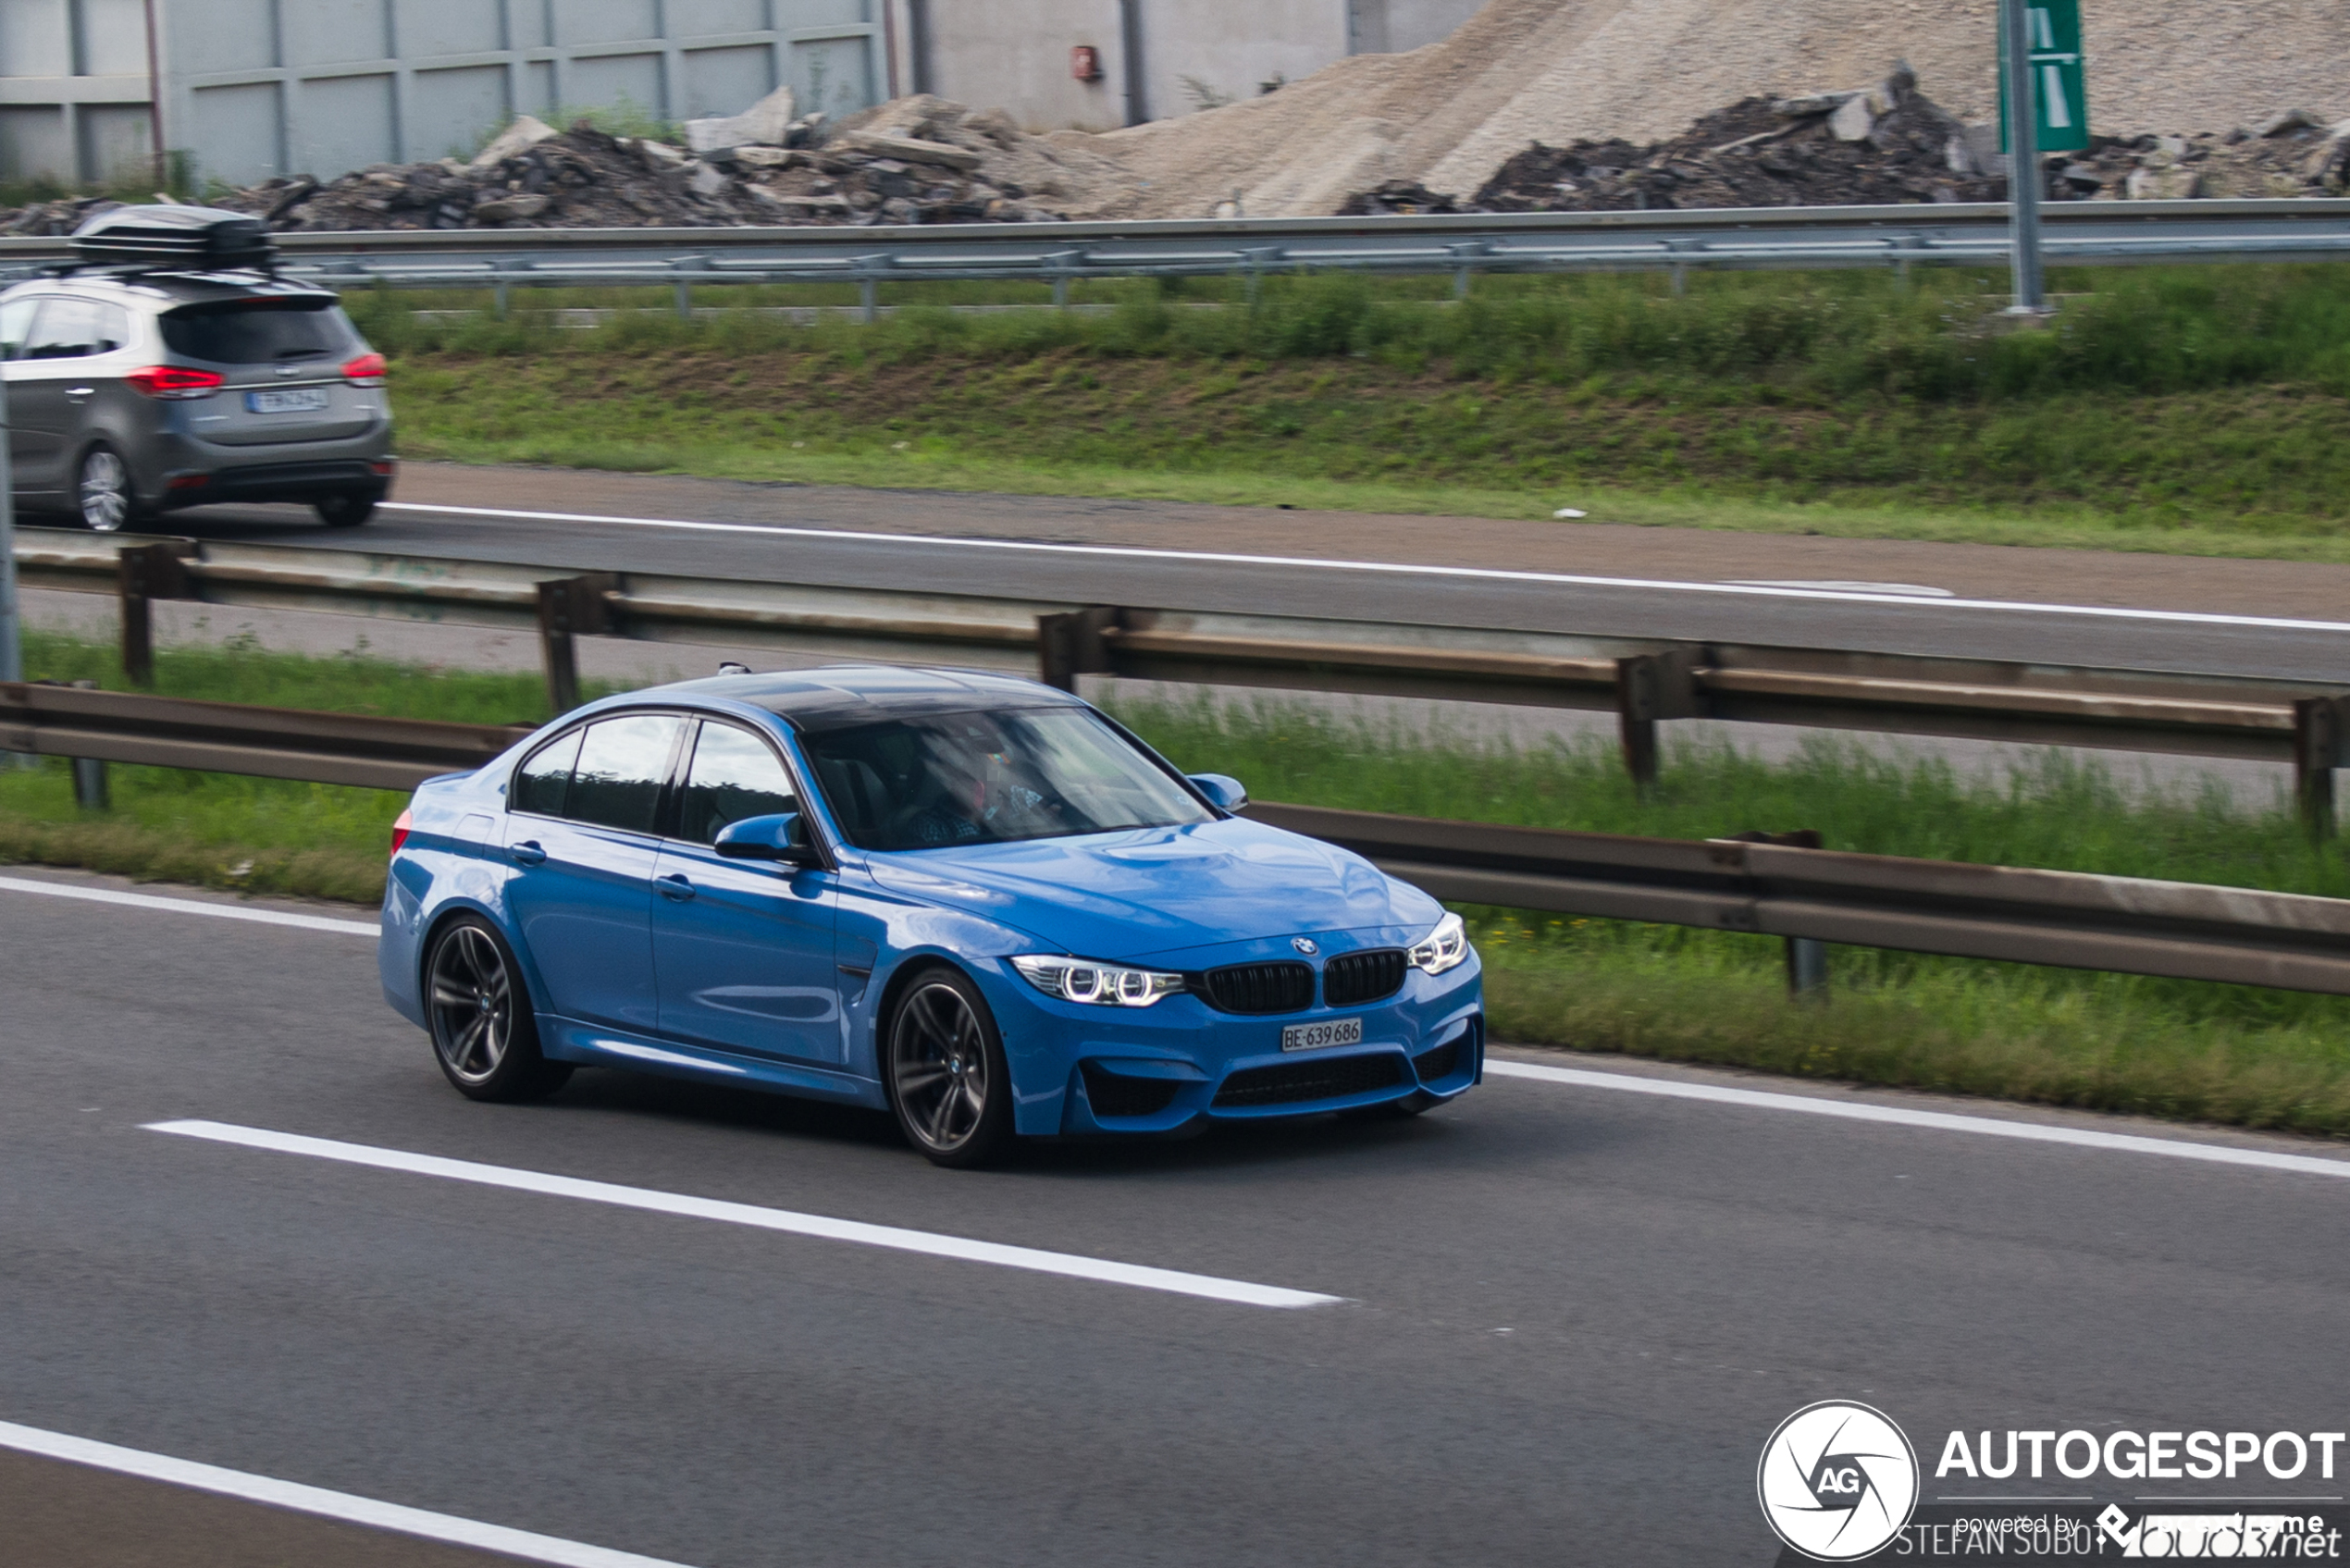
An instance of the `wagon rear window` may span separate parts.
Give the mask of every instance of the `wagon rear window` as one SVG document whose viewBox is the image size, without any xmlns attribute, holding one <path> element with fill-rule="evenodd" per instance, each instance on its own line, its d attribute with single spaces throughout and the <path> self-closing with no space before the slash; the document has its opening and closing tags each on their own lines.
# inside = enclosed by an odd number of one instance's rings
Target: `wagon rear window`
<svg viewBox="0 0 2350 1568">
<path fill-rule="evenodd" d="M 352 346 L 355 334 L 331 299 L 233 301 L 184 306 L 160 317 L 165 344 L 176 354 L 214 363 L 249 364 L 331 357 Z"/>
</svg>

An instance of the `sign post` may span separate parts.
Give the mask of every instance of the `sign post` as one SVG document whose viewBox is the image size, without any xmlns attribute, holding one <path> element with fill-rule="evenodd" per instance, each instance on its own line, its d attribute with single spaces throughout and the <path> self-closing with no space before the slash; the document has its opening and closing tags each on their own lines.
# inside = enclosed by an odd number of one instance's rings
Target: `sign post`
<svg viewBox="0 0 2350 1568">
<path fill-rule="evenodd" d="M 2047 315 L 2040 242 L 2041 154 L 2052 151 L 2079 151 L 2089 145 L 2078 0 L 1998 0 L 2002 143 L 2009 155 L 2014 298 L 2010 315 L 2039 317 Z"/>
</svg>

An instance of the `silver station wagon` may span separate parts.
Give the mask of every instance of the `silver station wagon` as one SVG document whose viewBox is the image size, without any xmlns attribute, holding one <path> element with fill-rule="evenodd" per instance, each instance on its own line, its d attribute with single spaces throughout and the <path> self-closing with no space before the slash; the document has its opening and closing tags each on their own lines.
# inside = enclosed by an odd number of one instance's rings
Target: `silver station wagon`
<svg viewBox="0 0 2350 1568">
<path fill-rule="evenodd" d="M 0 292 L 0 377 L 6 380 L 16 500 L 28 512 L 68 512 L 94 531 L 116 532 L 176 508 L 226 501 L 287 501 L 311 505 L 328 525 L 361 525 L 388 492 L 395 470 L 384 365 L 329 291 L 278 277 L 270 239 L 255 218 L 204 207 L 121 207 L 90 219 L 74 237 L 76 262 Z"/>
</svg>

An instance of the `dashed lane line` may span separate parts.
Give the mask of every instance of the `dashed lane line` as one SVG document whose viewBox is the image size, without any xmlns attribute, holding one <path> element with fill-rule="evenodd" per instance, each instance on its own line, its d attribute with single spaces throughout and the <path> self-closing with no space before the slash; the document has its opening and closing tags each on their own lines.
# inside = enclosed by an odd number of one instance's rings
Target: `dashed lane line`
<svg viewBox="0 0 2350 1568">
<path fill-rule="evenodd" d="M 204 1120 L 175 1120 L 146 1125 L 147 1130 L 384 1169 L 946 1258 L 1267 1308 L 1295 1309 L 1339 1303 L 1336 1296 L 1173 1270 L 772 1208 Z"/>
<path fill-rule="evenodd" d="M 332 1490 L 0 1421 L 0 1448 L 422 1538 L 501 1553 L 520 1560 L 571 1568 L 685 1568 L 671 1562 Z"/>
</svg>

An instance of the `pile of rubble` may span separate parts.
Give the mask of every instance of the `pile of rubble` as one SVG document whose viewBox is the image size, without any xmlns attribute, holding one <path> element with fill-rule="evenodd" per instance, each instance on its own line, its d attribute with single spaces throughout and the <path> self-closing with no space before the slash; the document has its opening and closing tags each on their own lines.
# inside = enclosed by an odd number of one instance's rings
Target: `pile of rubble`
<svg viewBox="0 0 2350 1568">
<path fill-rule="evenodd" d="M 1560 149 L 1536 144 L 1506 161 L 1467 204 L 1470 210 L 1498 212 L 1580 211 L 1953 202 L 2004 199 L 2006 181 L 1967 126 L 1918 92 L 1914 76 L 1903 67 L 1874 88 L 1785 99 L 1750 98 L 1707 116 L 1679 136 L 1642 147 L 1623 141 L 1577 142 Z"/>
<path fill-rule="evenodd" d="M 998 110 L 980 114 L 935 96 L 901 99 L 828 125 L 822 114 L 795 118 L 791 91 L 784 88 L 739 116 L 686 122 L 684 142 L 610 135 L 583 119 L 563 131 L 525 115 L 470 159 L 374 166 L 325 183 L 306 176 L 274 179 L 210 204 L 259 216 L 278 231 L 778 225 L 860 225 L 1054 221 L 1091 212 L 1132 185 L 1112 162 L 1080 147 L 1028 135 Z M 0 232 L 63 235 L 109 202 L 69 197 L 0 216 Z"/>
<path fill-rule="evenodd" d="M 1605 211 L 2006 200 L 2007 183 L 1995 127 L 1965 124 L 1917 92 L 1915 77 L 1904 66 L 1875 88 L 1777 99 L 1752 97 L 1705 117 L 1679 136 L 1642 146 L 1620 140 L 1530 146 L 1505 162 L 1466 201 L 1406 181 L 1391 181 L 1349 198 L 1342 215 L 1478 212 Z M 2098 137 L 2083 153 L 2050 154 L 2046 161 L 2047 195 L 2053 200 L 2127 200 L 2341 195 L 2350 176 L 2350 121 L 2333 126 L 2297 109 L 2223 135 Z"/>
</svg>

